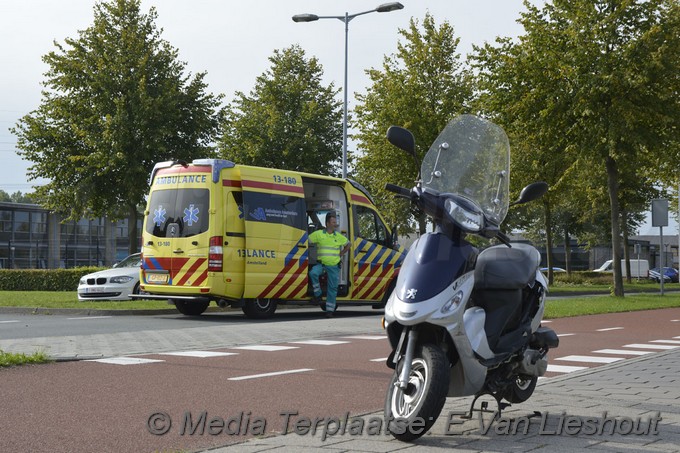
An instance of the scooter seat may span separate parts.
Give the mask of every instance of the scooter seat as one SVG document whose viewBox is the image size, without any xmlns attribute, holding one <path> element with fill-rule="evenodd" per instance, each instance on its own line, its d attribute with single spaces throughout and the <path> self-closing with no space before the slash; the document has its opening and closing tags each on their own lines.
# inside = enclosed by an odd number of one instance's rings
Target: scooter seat
<svg viewBox="0 0 680 453">
<path fill-rule="evenodd" d="M 534 282 L 537 270 L 540 264 L 540 253 L 532 246 L 520 243 L 513 243 L 511 248 L 504 245 L 493 246 L 482 251 L 478 256 L 475 268 L 475 289 L 520 289 Z"/>
</svg>

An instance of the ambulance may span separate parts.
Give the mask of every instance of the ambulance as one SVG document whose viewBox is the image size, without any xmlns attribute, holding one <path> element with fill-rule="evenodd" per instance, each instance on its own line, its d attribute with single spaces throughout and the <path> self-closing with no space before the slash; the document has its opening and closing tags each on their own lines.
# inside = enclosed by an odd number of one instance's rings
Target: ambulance
<svg viewBox="0 0 680 453">
<path fill-rule="evenodd" d="M 377 308 L 382 308 L 394 285 L 406 252 L 396 243 L 396 233 L 387 227 L 366 189 L 355 181 L 299 172 L 240 165 L 222 159 L 198 159 L 191 163 L 163 162 L 155 165 L 150 178 L 150 193 L 144 219 L 140 284 L 145 298 L 166 299 L 185 315 L 201 315 L 213 301 L 220 306 L 240 307 L 247 317 L 264 318 L 271 316 L 279 304 L 310 304 L 311 284 L 308 272 L 316 262 L 316 249 L 308 239 L 311 232 L 324 228 L 326 214 L 333 212 L 337 216 L 339 232 L 350 240 L 350 252 L 342 257 L 337 304 L 370 304 Z"/>
</svg>

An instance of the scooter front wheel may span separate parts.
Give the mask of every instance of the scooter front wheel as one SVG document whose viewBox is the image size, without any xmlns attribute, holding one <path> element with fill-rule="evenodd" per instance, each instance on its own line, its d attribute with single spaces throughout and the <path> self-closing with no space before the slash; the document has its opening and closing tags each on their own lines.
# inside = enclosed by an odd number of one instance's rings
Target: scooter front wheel
<svg viewBox="0 0 680 453">
<path fill-rule="evenodd" d="M 438 346 L 431 344 L 423 344 L 416 352 L 413 359 L 406 389 L 402 389 L 398 385 L 400 365 L 395 371 L 390 382 L 386 397 L 384 415 L 389 431 L 396 439 L 406 442 L 414 440 L 425 434 L 432 426 L 440 414 L 446 399 L 450 380 L 449 363 L 445 355 Z"/>
</svg>

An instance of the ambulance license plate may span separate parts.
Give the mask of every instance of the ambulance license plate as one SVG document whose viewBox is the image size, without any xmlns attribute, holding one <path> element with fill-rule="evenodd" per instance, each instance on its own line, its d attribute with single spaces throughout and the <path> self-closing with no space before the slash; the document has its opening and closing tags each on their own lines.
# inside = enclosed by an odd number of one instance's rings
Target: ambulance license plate
<svg viewBox="0 0 680 453">
<path fill-rule="evenodd" d="M 168 274 L 164 273 L 147 273 L 146 275 L 146 279 L 148 283 L 159 284 L 167 284 L 168 282 Z"/>
</svg>

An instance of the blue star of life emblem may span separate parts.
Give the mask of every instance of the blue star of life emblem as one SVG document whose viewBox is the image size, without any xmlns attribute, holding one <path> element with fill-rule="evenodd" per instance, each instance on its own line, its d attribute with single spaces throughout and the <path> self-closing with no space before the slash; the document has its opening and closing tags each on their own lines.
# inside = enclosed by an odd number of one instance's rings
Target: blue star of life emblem
<svg viewBox="0 0 680 453">
<path fill-rule="evenodd" d="M 189 204 L 189 208 L 185 208 L 184 211 L 185 217 L 184 215 L 183 220 L 188 226 L 192 227 L 193 223 L 197 223 L 199 219 L 198 218 L 199 209 L 195 208 L 193 204 Z"/>
<path fill-rule="evenodd" d="M 165 219 L 165 214 L 167 213 L 166 209 L 164 209 L 162 205 L 159 205 L 157 209 L 154 210 L 154 215 L 153 222 L 159 227 L 165 222 L 166 218 Z"/>
</svg>

